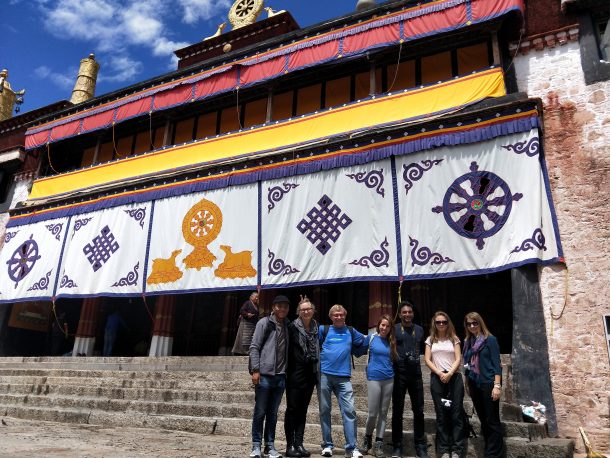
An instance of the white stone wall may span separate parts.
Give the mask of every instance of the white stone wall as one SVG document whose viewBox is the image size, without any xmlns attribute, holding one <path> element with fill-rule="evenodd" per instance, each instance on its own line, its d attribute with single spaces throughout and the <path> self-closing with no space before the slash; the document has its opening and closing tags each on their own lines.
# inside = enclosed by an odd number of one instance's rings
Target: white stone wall
<svg viewBox="0 0 610 458">
<path fill-rule="evenodd" d="M 552 381 L 560 434 L 575 439 L 578 452 L 584 450 L 577 428 L 583 425 L 596 450 L 610 452 L 610 372 L 609 357 L 604 337 L 603 314 L 610 314 L 610 106 L 610 81 L 585 86 L 578 42 L 569 42 L 565 45 L 516 56 L 514 61 L 519 90 L 542 99 L 544 106 L 544 146 L 552 191 L 567 268 L 560 266 L 542 268 L 540 281 L 549 345 Z"/>
</svg>

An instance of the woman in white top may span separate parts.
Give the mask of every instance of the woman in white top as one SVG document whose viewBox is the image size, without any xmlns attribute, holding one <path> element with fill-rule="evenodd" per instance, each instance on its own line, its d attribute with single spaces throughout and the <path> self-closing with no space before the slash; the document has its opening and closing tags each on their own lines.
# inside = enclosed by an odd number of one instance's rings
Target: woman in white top
<svg viewBox="0 0 610 458">
<path fill-rule="evenodd" d="M 456 334 L 455 329 L 449 317 L 446 313 L 440 311 L 435 313 L 431 321 L 430 330 L 430 335 L 425 342 L 425 361 L 431 372 L 430 390 L 434 403 L 436 415 L 436 442 L 437 454 L 442 458 L 460 458 L 464 452 L 464 426 L 462 413 L 464 392 L 462 376 L 459 370 L 461 363 L 461 354 L 460 341 Z"/>
</svg>

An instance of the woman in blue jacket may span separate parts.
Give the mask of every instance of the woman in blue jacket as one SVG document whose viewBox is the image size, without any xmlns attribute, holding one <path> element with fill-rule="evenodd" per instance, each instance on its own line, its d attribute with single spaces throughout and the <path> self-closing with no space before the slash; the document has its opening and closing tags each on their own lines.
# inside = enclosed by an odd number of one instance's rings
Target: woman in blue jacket
<svg viewBox="0 0 610 458">
<path fill-rule="evenodd" d="M 463 353 L 467 379 L 467 387 L 480 421 L 485 444 L 484 458 L 499 458 L 504 455 L 503 436 L 499 413 L 499 402 L 501 394 L 501 379 L 502 375 L 499 346 L 497 340 L 488 330 L 481 316 L 474 311 L 466 315 L 464 320 L 465 334 L 464 349 Z"/>
<path fill-rule="evenodd" d="M 379 320 L 376 327 L 376 333 L 367 336 L 367 342 L 369 349 L 369 359 L 366 372 L 367 376 L 368 398 L 368 416 L 366 421 L 365 436 L 362 448 L 365 455 L 373 447 L 374 455 L 378 457 L 384 457 L 383 446 L 383 439 L 385 432 L 387 413 L 392 396 L 394 377 L 393 362 L 397 360 L 396 341 L 394 334 L 394 323 L 389 315 L 383 315 Z M 372 441 L 372 434 L 376 426 L 376 437 L 374 445 Z"/>
</svg>

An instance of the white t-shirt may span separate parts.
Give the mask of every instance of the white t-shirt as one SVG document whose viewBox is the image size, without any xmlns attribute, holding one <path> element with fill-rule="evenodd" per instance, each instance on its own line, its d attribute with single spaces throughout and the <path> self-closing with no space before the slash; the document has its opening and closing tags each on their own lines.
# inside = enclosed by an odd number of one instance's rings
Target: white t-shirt
<svg viewBox="0 0 610 458">
<path fill-rule="evenodd" d="M 455 345 L 459 343 L 459 339 L 452 341 L 448 339 L 444 340 L 440 340 L 432 344 L 429 336 L 424 343 L 431 348 L 431 360 L 437 368 L 443 371 L 450 371 L 455 361 Z"/>
</svg>

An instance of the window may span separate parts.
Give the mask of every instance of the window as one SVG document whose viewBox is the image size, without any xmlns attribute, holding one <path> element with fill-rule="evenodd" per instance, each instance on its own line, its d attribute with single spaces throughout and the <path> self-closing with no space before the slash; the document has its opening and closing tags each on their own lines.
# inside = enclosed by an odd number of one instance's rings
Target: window
<svg viewBox="0 0 610 458">
<path fill-rule="evenodd" d="M 317 84 L 315 85 L 306 87 L 298 89 L 297 104 L 296 115 L 308 114 L 320 109 L 321 105 L 321 94 L 322 84 Z"/>
<path fill-rule="evenodd" d="M 11 205 L 16 184 L 14 180 L 14 175 L 18 170 L 21 163 L 18 161 L 11 161 L 1 165 L 3 166 L 0 169 L 0 212 L 3 213 L 8 211 Z"/>
<path fill-rule="evenodd" d="M 213 112 L 200 115 L 197 122 L 197 138 L 203 138 L 213 136 L 217 134 L 217 124 L 218 112 Z"/>
<path fill-rule="evenodd" d="M 194 118 L 187 118 L 187 119 L 180 121 L 175 124 L 174 139 L 172 143 L 174 144 L 178 144 L 193 140 Z"/>
<path fill-rule="evenodd" d="M 579 27 L 580 25 L 579 37 L 581 64 L 583 71 L 586 85 L 610 79 L 610 63 L 608 53 L 608 49 L 610 38 L 610 34 L 608 21 L 610 15 L 609 11 L 601 12 L 582 11 L 579 15 Z"/>
<path fill-rule="evenodd" d="M 266 120 L 267 108 L 267 98 L 261 99 L 249 102 L 245 106 L 245 112 L 244 119 L 243 123 L 244 127 L 248 127 L 256 125 L 264 124 Z"/>
<path fill-rule="evenodd" d="M 350 92 L 351 76 L 330 80 L 326 82 L 325 97 L 325 107 L 332 107 L 341 105 L 350 102 Z"/>
<path fill-rule="evenodd" d="M 276 94 L 273 96 L 272 109 L 272 120 L 278 120 L 287 119 L 292 117 L 293 91 L 289 91 L 282 93 Z"/>
</svg>

